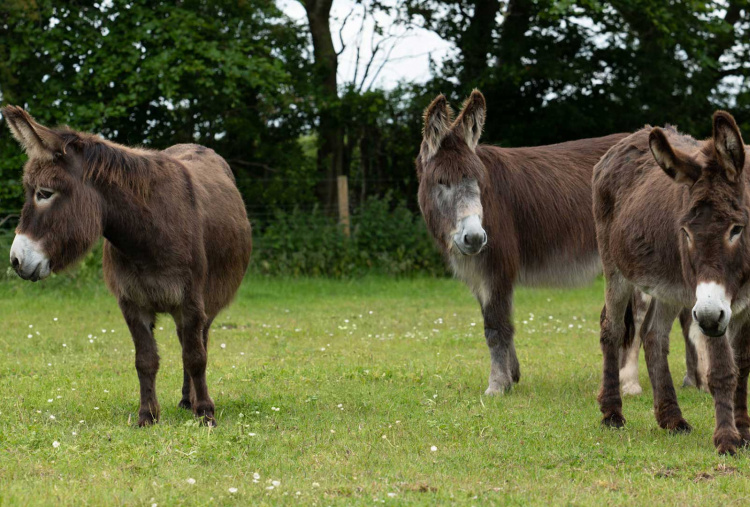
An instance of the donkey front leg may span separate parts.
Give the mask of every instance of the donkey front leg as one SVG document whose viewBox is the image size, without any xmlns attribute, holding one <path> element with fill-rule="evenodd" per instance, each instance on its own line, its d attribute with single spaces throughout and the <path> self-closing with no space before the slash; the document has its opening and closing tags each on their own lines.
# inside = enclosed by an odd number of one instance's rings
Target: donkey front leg
<svg viewBox="0 0 750 507">
<path fill-rule="evenodd" d="M 154 312 L 141 309 L 129 301 L 120 300 L 119 304 L 133 339 L 135 351 L 135 363 L 140 385 L 140 403 L 138 425 L 142 427 L 150 425 L 158 421 L 160 413 L 160 409 L 157 399 L 155 387 L 155 380 L 159 365 L 159 359 L 156 342 L 153 335 L 155 316 Z"/>
<path fill-rule="evenodd" d="M 622 413 L 622 401 L 620 393 L 619 364 L 619 357 L 626 331 L 625 318 L 627 307 L 633 291 L 632 285 L 617 271 L 606 277 L 605 303 L 600 320 L 601 329 L 600 336 L 600 344 L 603 355 L 603 375 L 598 400 L 603 417 L 601 423 L 607 426 L 619 428 L 625 425 L 625 419 Z"/>
<path fill-rule="evenodd" d="M 175 320 L 177 324 L 182 347 L 183 368 L 190 380 L 189 388 L 190 404 L 194 414 L 205 425 L 216 426 L 214 415 L 215 406 L 208 393 L 205 373 L 207 362 L 207 354 L 204 330 L 208 323 L 201 305 L 190 307 L 183 307 Z M 183 398 L 187 387 L 183 385 Z"/>
<path fill-rule="evenodd" d="M 654 411 L 656 419 L 660 427 L 674 432 L 690 432 L 692 428 L 683 417 L 677 399 L 668 363 L 669 345 L 669 334 L 675 318 L 680 311 L 680 307 L 671 307 L 659 301 L 653 299 L 648 307 L 643 328 L 643 339 L 646 362 L 654 395 Z"/>
<path fill-rule="evenodd" d="M 520 367 L 516 353 L 513 338 L 514 330 L 511 319 L 512 299 L 512 288 L 502 292 L 496 291 L 491 300 L 482 304 L 485 337 L 490 352 L 491 364 L 489 379 L 489 385 L 484 395 L 492 395 L 509 391 L 515 381 L 516 384 L 520 379 Z"/>
<path fill-rule="evenodd" d="M 714 399 L 716 424 L 713 436 L 713 442 L 719 454 L 728 454 L 735 455 L 737 447 L 741 444 L 741 436 L 736 427 L 734 409 L 738 384 L 738 373 L 732 348 L 726 335 L 719 337 L 713 337 L 701 336 L 707 346 L 709 363 L 708 384 L 710 392 Z"/>
</svg>

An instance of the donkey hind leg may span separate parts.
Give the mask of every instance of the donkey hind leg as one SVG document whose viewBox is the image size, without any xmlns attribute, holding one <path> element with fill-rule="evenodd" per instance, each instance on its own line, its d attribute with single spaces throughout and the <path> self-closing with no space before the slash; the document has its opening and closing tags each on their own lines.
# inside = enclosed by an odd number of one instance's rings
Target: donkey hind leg
<svg viewBox="0 0 750 507">
<path fill-rule="evenodd" d="M 204 331 L 207 321 L 201 304 L 187 304 L 182 307 L 176 320 L 180 329 L 179 333 L 181 337 L 182 347 L 183 369 L 187 372 L 190 379 L 190 403 L 194 414 L 205 425 L 216 426 L 214 415 L 215 405 L 209 396 L 205 375 L 207 360 Z"/>
<path fill-rule="evenodd" d="M 127 301 L 119 301 L 120 307 L 130 331 L 135 346 L 135 364 L 140 386 L 140 401 L 138 426 L 147 426 L 159 421 L 160 409 L 157 399 L 155 387 L 155 380 L 159 365 L 159 359 L 156 342 L 153 335 L 155 316 L 154 312 L 144 310 Z"/>
<path fill-rule="evenodd" d="M 622 427 L 625 423 L 625 419 L 622 414 L 622 401 L 620 393 L 619 366 L 619 355 L 625 339 L 625 335 L 628 331 L 625 320 L 627 310 L 633 290 L 632 286 L 618 271 L 606 278 L 605 303 L 600 320 L 601 331 L 600 338 L 600 344 L 603 355 L 603 376 L 598 398 L 600 409 L 603 415 L 602 424 L 611 427 Z"/>
<path fill-rule="evenodd" d="M 739 331 L 732 336 L 732 343 L 738 370 L 738 380 L 734 398 L 734 410 L 735 424 L 742 440 L 742 446 L 750 446 L 750 416 L 748 415 L 747 398 L 748 377 L 750 373 L 750 322 L 745 322 Z"/>
<path fill-rule="evenodd" d="M 634 291 L 632 308 L 634 324 L 634 335 L 632 341 L 629 346 L 624 347 L 621 353 L 619 377 L 623 395 L 638 395 L 642 394 L 642 388 L 639 381 L 639 375 L 638 358 L 642 342 L 641 335 L 641 330 L 645 315 L 645 310 L 650 302 L 651 297 L 639 291 Z"/>
<path fill-rule="evenodd" d="M 685 308 L 680 312 L 679 319 L 685 343 L 686 355 L 686 372 L 683 381 L 682 387 L 695 387 L 703 391 L 708 392 L 707 370 L 707 351 L 705 345 L 700 339 L 701 334 L 697 324 L 694 324 L 690 308 Z"/>
<path fill-rule="evenodd" d="M 501 394 L 509 390 L 514 382 L 518 382 L 520 378 L 520 368 L 513 341 L 514 328 L 511 321 L 512 297 L 512 288 L 500 293 L 496 291 L 490 301 L 482 307 L 485 337 L 490 352 L 491 364 L 488 387 L 485 391 L 485 395 Z"/>
<path fill-rule="evenodd" d="M 190 375 L 185 364 L 183 362 L 183 377 L 182 396 L 180 401 L 178 404 L 178 408 L 183 408 L 188 410 L 192 410 L 192 401 L 195 397 L 195 394 Z M 210 317 L 203 329 L 203 346 L 207 352 L 208 347 L 208 339 L 209 329 L 214 317 Z M 175 313 L 173 316 L 175 320 L 178 336 L 181 346 L 183 346 L 183 342 L 181 318 L 179 313 Z"/>
<path fill-rule="evenodd" d="M 669 336 L 673 322 L 680 311 L 679 307 L 667 305 L 662 302 L 652 299 L 647 311 L 643 328 L 643 338 L 645 357 L 654 396 L 654 414 L 660 427 L 675 432 L 690 432 L 692 428 L 683 417 L 677 399 L 668 363 L 669 345 Z"/>
<path fill-rule="evenodd" d="M 191 378 L 184 363 L 183 364 L 183 384 L 181 394 L 182 394 L 180 402 L 178 404 L 178 408 L 184 408 L 182 409 L 192 410 L 191 393 L 193 391 Z M 176 315 L 175 320 L 178 337 L 181 347 L 183 347 L 182 327 L 179 319 Z"/>
</svg>

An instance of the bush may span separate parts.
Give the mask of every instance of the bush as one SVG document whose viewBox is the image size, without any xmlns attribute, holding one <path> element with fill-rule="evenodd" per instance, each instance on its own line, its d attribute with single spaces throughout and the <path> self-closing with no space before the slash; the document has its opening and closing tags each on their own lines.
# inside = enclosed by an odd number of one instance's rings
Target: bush
<svg viewBox="0 0 750 507">
<path fill-rule="evenodd" d="M 381 199 L 370 199 L 351 216 L 351 237 L 347 238 L 337 220 L 316 209 L 309 211 L 278 212 L 269 224 L 256 230 L 254 238 L 255 249 L 250 268 L 258 273 L 289 276 L 327 276 L 336 277 L 359 276 L 372 272 L 391 275 L 410 275 L 421 273 L 432 275 L 445 275 L 444 264 L 425 227 L 422 218 L 408 210 L 401 202 L 392 207 L 392 199 L 388 197 Z"/>
</svg>

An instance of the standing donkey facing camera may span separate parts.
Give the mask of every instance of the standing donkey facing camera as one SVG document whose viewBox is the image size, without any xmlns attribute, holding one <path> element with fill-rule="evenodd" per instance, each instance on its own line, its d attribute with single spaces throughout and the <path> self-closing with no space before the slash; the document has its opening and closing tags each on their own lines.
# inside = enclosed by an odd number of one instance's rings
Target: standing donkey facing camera
<svg viewBox="0 0 750 507">
<path fill-rule="evenodd" d="M 162 151 L 128 148 L 89 134 L 65 128 L 51 129 L 41 125 L 20 107 L 9 106 L 1 109 L 11 131 L 29 156 L 22 175 L 26 198 L 10 255 L 12 266 L 21 278 L 35 282 L 74 263 L 89 251 L 100 237 L 104 237 L 103 268 L 106 284 L 117 299 L 135 345 L 135 364 L 140 384 L 139 427 L 157 422 L 160 412 L 154 381 L 160 364 L 153 332 L 157 312 L 172 314 L 182 348 L 183 384 L 180 407 L 190 409 L 204 424 L 215 425 L 214 406 L 205 381 L 209 329 L 214 318 L 232 300 L 247 270 L 252 246 L 251 229 L 241 197 L 228 164 L 211 149 L 191 144 L 176 145 Z"/>
</svg>

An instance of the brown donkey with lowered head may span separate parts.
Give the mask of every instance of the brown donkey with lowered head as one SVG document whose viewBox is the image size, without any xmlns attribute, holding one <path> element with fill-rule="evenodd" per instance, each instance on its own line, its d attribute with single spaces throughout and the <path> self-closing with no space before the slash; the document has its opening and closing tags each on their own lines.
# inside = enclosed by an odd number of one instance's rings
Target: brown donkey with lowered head
<svg viewBox="0 0 750 507">
<path fill-rule="evenodd" d="M 745 230 L 750 214 L 750 199 L 747 182 L 746 153 L 739 129 L 730 114 L 719 111 L 713 117 L 713 138 L 699 142 L 668 127 L 664 129 L 646 127 L 623 140 L 611 149 L 595 167 L 593 180 L 594 214 L 606 282 L 605 306 L 601 324 L 601 346 L 603 353 L 603 377 L 599 398 L 604 425 L 619 427 L 624 424 L 618 377 L 618 354 L 625 333 L 623 319 L 632 292 L 636 288 L 652 296 L 641 330 L 650 378 L 654 391 L 655 416 L 660 427 L 674 431 L 690 431 L 690 425 L 683 419 L 676 397 L 667 361 L 669 333 L 674 319 L 683 307 L 691 307 L 700 345 L 708 356 L 708 386 L 715 403 L 716 424 L 713 439 L 719 453 L 734 453 L 739 445 L 750 443 L 750 418 L 747 411 L 747 383 L 750 370 L 750 282 L 750 244 Z"/>
<path fill-rule="evenodd" d="M 244 276 L 251 254 L 251 229 L 242 200 L 228 164 L 212 150 L 196 145 L 177 145 L 160 152 L 119 146 L 94 135 L 66 129 L 51 129 L 38 124 L 21 108 L 10 106 L 1 110 L 12 132 L 29 156 L 23 177 L 26 199 L 11 250 L 11 265 L 23 279 L 37 281 L 76 262 L 101 238 L 105 237 L 103 267 L 106 284 L 117 298 L 135 344 L 135 363 L 140 385 L 139 426 L 149 425 L 158 420 L 160 410 L 154 383 L 160 361 L 153 333 L 156 314 L 165 312 L 173 315 L 182 349 L 184 380 L 180 407 L 191 408 L 204 424 L 215 425 L 213 402 L 209 396 L 205 377 L 209 328 L 217 313 L 231 301 Z"/>
<path fill-rule="evenodd" d="M 485 335 L 492 359 L 487 394 L 507 391 L 521 376 L 514 345 L 511 315 L 514 284 L 519 283 L 533 285 L 570 285 L 590 282 L 601 270 L 591 209 L 591 177 L 593 166 L 607 150 L 627 134 L 622 134 L 531 148 L 502 148 L 478 144 L 485 118 L 486 104 L 481 93 L 474 90 L 455 121 L 444 96 L 438 96 L 425 111 L 424 135 L 416 166 L 419 182 L 418 201 L 428 228 L 457 277 L 466 282 L 480 303 L 484 319 Z"/>
</svg>

